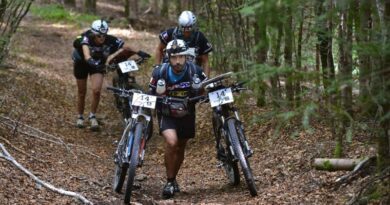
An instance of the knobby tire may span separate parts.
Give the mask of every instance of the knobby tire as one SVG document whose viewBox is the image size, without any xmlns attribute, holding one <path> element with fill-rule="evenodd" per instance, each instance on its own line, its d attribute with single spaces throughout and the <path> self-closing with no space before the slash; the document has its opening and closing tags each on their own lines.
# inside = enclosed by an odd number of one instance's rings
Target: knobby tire
<svg viewBox="0 0 390 205">
<path fill-rule="evenodd" d="M 123 186 L 125 180 L 126 174 L 128 168 L 128 164 L 124 164 L 124 163 L 122 164 L 116 164 L 115 167 L 115 173 L 113 187 L 115 192 L 120 193 Z"/>
<path fill-rule="evenodd" d="M 128 167 L 128 163 L 124 163 L 122 159 L 126 156 L 123 155 L 126 155 L 126 150 L 128 142 L 126 141 L 130 139 L 130 133 L 131 132 L 127 131 L 126 135 L 117 145 L 121 147 L 118 147 L 118 156 L 115 157 L 119 158 L 118 163 L 115 163 L 115 167 L 113 184 L 113 188 L 115 192 L 120 193 L 123 186 L 125 180 Z"/>
<path fill-rule="evenodd" d="M 250 192 L 251 196 L 256 196 L 257 192 L 256 187 L 251 168 L 250 167 L 249 163 L 245 157 L 239 140 L 238 135 L 237 129 L 241 129 L 237 126 L 237 122 L 235 118 L 232 118 L 227 121 L 227 123 L 230 139 L 233 147 L 234 153 L 235 151 L 236 156 L 240 162 L 241 166 L 248 188 Z"/>
<path fill-rule="evenodd" d="M 217 116 L 213 115 L 212 121 L 214 130 L 214 134 L 216 138 L 217 142 L 217 143 L 220 147 L 217 147 L 217 157 L 220 148 L 221 147 L 223 151 L 225 156 L 226 156 L 226 159 L 222 160 L 224 170 L 229 180 L 230 184 L 234 185 L 235 186 L 239 184 L 240 182 L 240 177 L 237 162 L 233 161 L 233 157 L 229 149 L 230 145 L 223 134 L 222 135 L 223 128 L 222 124 L 219 120 Z"/>
<path fill-rule="evenodd" d="M 139 155 L 139 149 L 141 145 L 141 140 L 143 128 L 143 124 L 141 123 L 136 123 L 134 131 L 134 138 L 132 146 L 131 156 L 128 171 L 128 175 L 126 187 L 125 197 L 124 201 L 127 205 L 130 201 L 131 195 L 133 187 L 133 185 L 136 173 L 136 169 L 138 165 Z"/>
</svg>

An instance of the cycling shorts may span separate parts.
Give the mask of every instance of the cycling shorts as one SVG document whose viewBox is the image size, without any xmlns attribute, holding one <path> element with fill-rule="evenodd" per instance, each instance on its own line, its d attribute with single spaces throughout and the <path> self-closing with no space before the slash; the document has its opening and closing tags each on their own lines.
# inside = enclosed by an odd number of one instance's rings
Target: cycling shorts
<svg viewBox="0 0 390 205">
<path fill-rule="evenodd" d="M 88 75 L 91 75 L 97 73 L 105 74 L 105 70 L 103 69 L 97 69 L 90 66 L 84 61 L 74 61 L 74 75 L 76 78 L 77 79 L 87 79 Z"/>
<path fill-rule="evenodd" d="M 176 130 L 178 138 L 183 139 L 190 138 L 194 138 L 195 136 L 195 116 L 194 114 L 190 114 L 185 116 L 181 118 L 175 118 L 162 115 L 158 114 L 158 119 L 160 135 L 164 130 L 171 129 L 172 129 Z"/>
</svg>

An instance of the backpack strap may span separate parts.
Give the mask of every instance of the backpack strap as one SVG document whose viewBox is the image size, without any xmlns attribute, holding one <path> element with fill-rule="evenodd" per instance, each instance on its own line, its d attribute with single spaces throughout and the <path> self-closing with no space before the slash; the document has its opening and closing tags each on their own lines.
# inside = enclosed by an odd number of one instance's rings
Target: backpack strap
<svg viewBox="0 0 390 205">
<path fill-rule="evenodd" d="M 168 79 L 168 72 L 167 72 L 169 64 L 167 63 L 163 63 L 161 66 L 159 73 L 158 79 L 159 79 L 163 78 L 166 82 Z"/>
</svg>

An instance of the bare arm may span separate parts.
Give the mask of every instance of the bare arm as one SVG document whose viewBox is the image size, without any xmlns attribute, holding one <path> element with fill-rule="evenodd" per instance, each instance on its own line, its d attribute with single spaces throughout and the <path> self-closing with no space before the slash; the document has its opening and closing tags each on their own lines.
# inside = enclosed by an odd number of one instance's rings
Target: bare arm
<svg viewBox="0 0 390 205">
<path fill-rule="evenodd" d="M 163 51 L 166 46 L 165 44 L 164 46 L 164 44 L 160 42 L 156 49 L 155 54 L 155 64 L 161 64 L 163 57 Z"/>
<path fill-rule="evenodd" d="M 82 45 L 82 49 L 84 56 L 85 61 L 86 61 L 91 58 L 90 51 L 89 47 L 86 45 Z"/>
<path fill-rule="evenodd" d="M 205 54 L 197 56 L 199 57 L 201 63 L 201 67 L 202 67 L 204 71 L 208 78 L 209 76 L 210 78 L 210 74 L 209 59 L 208 54 Z"/>
<path fill-rule="evenodd" d="M 108 56 L 105 64 L 108 65 L 111 61 L 113 59 L 119 54 L 123 52 L 124 50 L 124 48 L 121 48 L 114 53 Z"/>
</svg>

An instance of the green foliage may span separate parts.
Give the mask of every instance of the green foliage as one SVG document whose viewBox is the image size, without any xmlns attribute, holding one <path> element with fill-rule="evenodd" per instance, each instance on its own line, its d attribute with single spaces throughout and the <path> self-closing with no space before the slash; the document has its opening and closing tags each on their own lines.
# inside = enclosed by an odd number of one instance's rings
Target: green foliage
<svg viewBox="0 0 390 205">
<path fill-rule="evenodd" d="M 336 142 L 336 144 L 334 152 L 334 157 L 336 158 L 340 158 L 342 156 L 342 152 L 343 148 L 342 144 L 338 142 Z"/>
<path fill-rule="evenodd" d="M 78 23 L 89 23 L 93 21 L 100 18 L 96 16 L 88 14 L 82 14 L 74 12 L 68 11 L 63 5 L 57 4 L 49 4 L 47 5 L 32 5 L 30 10 L 32 14 L 46 20 L 54 22 Z"/>
<path fill-rule="evenodd" d="M 55 21 L 55 22 L 60 21 L 69 21 L 71 20 L 71 16 L 70 14 L 62 5 L 58 4 L 51 4 L 47 5 L 40 6 L 34 5 L 32 5 L 30 10 L 32 13 L 33 14 L 42 18 L 46 20 Z"/>
</svg>

